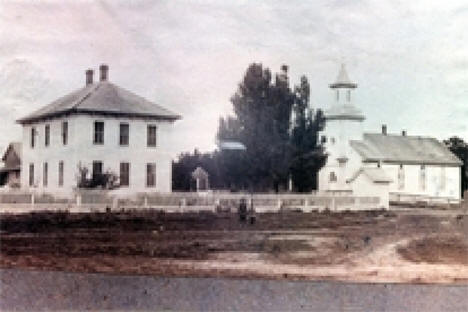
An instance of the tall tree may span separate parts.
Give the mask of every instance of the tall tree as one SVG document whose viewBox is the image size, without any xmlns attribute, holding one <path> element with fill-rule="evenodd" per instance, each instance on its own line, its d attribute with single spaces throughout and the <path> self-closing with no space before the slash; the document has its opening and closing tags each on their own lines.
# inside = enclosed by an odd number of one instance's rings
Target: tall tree
<svg viewBox="0 0 468 312">
<path fill-rule="evenodd" d="M 294 95 L 289 86 L 289 79 L 287 74 L 288 66 L 282 66 L 280 73 L 276 75 L 273 83 L 270 70 L 259 64 L 254 63 L 249 66 L 242 81 L 239 85 L 238 90 L 231 99 L 235 116 L 230 118 L 221 120 L 218 133 L 218 139 L 233 136 L 246 146 L 246 150 L 243 157 L 243 167 L 245 171 L 245 177 L 241 184 L 248 184 L 256 190 L 268 190 L 273 188 L 278 191 L 280 187 L 286 185 L 289 168 L 290 152 L 289 135 L 291 111 L 294 101 Z"/>
<path fill-rule="evenodd" d="M 445 144 L 463 163 L 461 170 L 462 171 L 461 178 L 461 187 L 462 195 L 465 190 L 468 190 L 468 143 L 464 142 L 461 138 L 455 136 L 443 141 Z"/>
<path fill-rule="evenodd" d="M 319 141 L 319 131 L 323 130 L 325 120 L 321 110 L 313 111 L 310 107 L 310 86 L 306 77 L 302 75 L 300 85 L 295 87 L 294 118 L 294 124 L 291 135 L 292 152 L 291 169 L 291 173 L 294 190 L 300 192 L 306 192 L 317 188 L 317 174 L 319 170 L 324 164 L 326 160 L 326 156 L 322 147 Z"/>
</svg>

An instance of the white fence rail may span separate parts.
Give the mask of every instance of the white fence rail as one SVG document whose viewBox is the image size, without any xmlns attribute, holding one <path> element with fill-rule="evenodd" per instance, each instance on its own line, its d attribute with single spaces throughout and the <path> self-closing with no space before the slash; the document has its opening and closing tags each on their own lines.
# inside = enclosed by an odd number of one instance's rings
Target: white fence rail
<svg viewBox="0 0 468 312">
<path fill-rule="evenodd" d="M 461 205 L 462 201 L 458 199 L 449 197 L 434 197 L 425 195 L 415 194 L 406 194 L 402 193 L 392 192 L 389 197 L 390 203 L 394 204 L 415 205 L 440 206 Z M 465 196 L 465 202 L 466 200 L 466 194 Z M 467 192 L 464 193 L 467 194 Z"/>
<path fill-rule="evenodd" d="M 287 209 L 308 212 L 314 210 L 366 210 L 382 208 L 379 197 L 358 197 L 341 194 L 321 194 L 317 193 L 309 194 L 260 194 L 226 193 L 169 193 L 165 194 L 157 193 L 144 193 L 131 196 L 120 196 L 104 191 L 87 191 L 73 194 L 67 197 L 54 196 L 50 194 L 11 192 L 0 193 L 0 213 L 21 213 L 39 210 L 81 212 L 114 210 L 143 209 L 155 209 L 170 212 L 206 211 L 228 210 L 235 211 L 241 199 L 244 198 L 255 207 L 255 212 L 272 212 Z"/>
</svg>

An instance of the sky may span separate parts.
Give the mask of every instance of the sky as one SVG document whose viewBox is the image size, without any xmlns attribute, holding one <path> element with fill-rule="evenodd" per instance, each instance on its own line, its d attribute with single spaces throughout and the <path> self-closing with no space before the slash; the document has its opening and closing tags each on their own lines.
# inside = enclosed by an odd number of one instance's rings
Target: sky
<svg viewBox="0 0 468 312">
<path fill-rule="evenodd" d="M 9 142 L 21 140 L 21 128 L 15 120 L 84 85 L 86 68 L 97 69 L 102 62 L 109 65 L 109 80 L 183 116 L 182 120 L 176 122 L 173 155 L 196 148 L 204 152 L 215 149 L 215 137 L 219 117 L 233 113 L 230 100 L 250 63 L 258 62 L 278 73 L 282 64 L 288 64 L 291 84 L 297 84 L 302 75 L 307 75 L 311 85 L 311 107 L 327 109 L 334 100 L 328 85 L 335 80 L 341 63 L 346 63 L 348 74 L 359 86 L 354 92 L 354 101 L 367 117 L 364 128 L 368 133 L 380 131 L 381 124 L 387 124 L 389 133 L 398 133 L 405 128 L 409 135 L 433 136 L 441 140 L 456 135 L 468 141 L 468 3 L 463 0 L 427 1 L 368 1 L 364 0 L 310 1 L 295 0 L 281 1 L 173 1 L 19 1 L 0 1 L 0 148 L 4 149 Z"/>
</svg>

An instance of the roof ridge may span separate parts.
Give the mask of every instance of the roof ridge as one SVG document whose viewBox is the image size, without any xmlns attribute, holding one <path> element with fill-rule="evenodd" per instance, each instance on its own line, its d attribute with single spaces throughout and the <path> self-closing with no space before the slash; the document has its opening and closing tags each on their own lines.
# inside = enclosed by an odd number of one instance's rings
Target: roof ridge
<svg viewBox="0 0 468 312">
<path fill-rule="evenodd" d="M 69 110 L 73 110 L 77 108 L 77 106 L 78 106 L 90 96 L 92 92 L 96 91 L 99 88 L 100 84 L 98 83 L 92 88 L 90 88 L 90 90 L 73 104 Z"/>
</svg>

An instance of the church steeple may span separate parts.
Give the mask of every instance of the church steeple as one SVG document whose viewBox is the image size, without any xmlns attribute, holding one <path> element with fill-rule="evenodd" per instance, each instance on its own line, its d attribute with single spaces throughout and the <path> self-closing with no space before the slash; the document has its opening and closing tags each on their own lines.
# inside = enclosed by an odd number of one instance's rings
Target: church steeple
<svg viewBox="0 0 468 312">
<path fill-rule="evenodd" d="M 365 119 L 364 115 L 362 113 L 353 103 L 351 96 L 352 91 L 357 88 L 357 83 L 351 81 L 346 70 L 345 64 L 342 64 L 339 72 L 335 82 L 329 85 L 334 94 L 334 102 L 331 106 L 330 109 L 325 112 L 325 118 L 329 120 L 331 119 L 350 120 L 357 120 L 361 121 Z"/>
<path fill-rule="evenodd" d="M 345 64 L 341 64 L 341 67 L 339 73 L 335 82 L 331 84 L 330 83 L 330 88 L 334 89 L 337 88 L 349 88 L 353 89 L 357 87 L 357 84 L 353 82 L 350 80 L 346 70 Z"/>
</svg>

